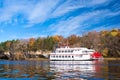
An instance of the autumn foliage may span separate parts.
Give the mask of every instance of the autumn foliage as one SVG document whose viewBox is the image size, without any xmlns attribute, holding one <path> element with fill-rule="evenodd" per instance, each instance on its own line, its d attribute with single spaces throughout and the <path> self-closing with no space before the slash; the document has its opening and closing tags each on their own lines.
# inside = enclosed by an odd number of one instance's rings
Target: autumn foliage
<svg viewBox="0 0 120 80">
<path fill-rule="evenodd" d="M 110 31 L 104 31 L 98 32 L 94 31 L 86 33 L 81 36 L 74 35 L 74 34 L 69 36 L 65 38 L 62 36 L 58 35 L 45 37 L 33 38 L 28 39 L 14 40 L 2 42 L 0 44 L 0 53 L 6 52 L 7 51 L 11 53 L 11 54 L 15 54 L 17 51 L 19 54 L 20 56 L 20 53 L 25 56 L 27 56 L 25 55 L 31 51 L 32 51 L 36 52 L 34 51 L 44 50 L 53 51 L 56 47 L 60 47 L 62 44 L 63 46 L 67 44 L 68 45 L 71 47 L 83 47 L 92 48 L 99 52 L 101 52 L 104 57 L 120 57 L 120 30 L 118 29 L 114 29 Z"/>
</svg>

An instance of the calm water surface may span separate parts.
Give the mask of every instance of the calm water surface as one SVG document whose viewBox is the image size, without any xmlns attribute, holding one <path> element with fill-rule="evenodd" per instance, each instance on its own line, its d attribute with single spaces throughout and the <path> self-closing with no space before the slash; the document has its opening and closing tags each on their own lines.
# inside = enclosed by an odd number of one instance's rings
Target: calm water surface
<svg viewBox="0 0 120 80">
<path fill-rule="evenodd" d="M 120 80 L 120 61 L 14 61 L 0 60 L 0 80 L 33 80 Z"/>
</svg>

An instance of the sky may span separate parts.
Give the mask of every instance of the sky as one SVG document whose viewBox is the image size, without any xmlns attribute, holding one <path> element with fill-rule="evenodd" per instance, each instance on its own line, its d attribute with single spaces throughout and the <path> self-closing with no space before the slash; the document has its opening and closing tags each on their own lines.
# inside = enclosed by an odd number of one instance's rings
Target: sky
<svg viewBox="0 0 120 80">
<path fill-rule="evenodd" d="M 72 34 L 81 35 L 87 32 L 94 31 L 109 30 L 113 29 L 120 28 L 120 0 L 0 0 L 0 42 L 1 42 L 14 39 L 27 39 L 33 37 L 33 38 L 42 37 L 52 36 L 57 35 L 61 35 L 65 37 L 72 35 Z"/>
</svg>

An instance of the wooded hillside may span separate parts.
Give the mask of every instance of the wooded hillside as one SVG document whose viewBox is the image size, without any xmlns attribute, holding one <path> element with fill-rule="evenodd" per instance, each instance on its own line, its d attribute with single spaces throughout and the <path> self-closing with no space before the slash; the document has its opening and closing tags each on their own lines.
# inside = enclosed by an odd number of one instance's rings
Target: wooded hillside
<svg viewBox="0 0 120 80">
<path fill-rule="evenodd" d="M 83 47 L 92 48 L 96 50 L 97 51 L 101 52 L 104 57 L 120 57 L 120 29 L 113 29 L 115 30 L 108 31 L 104 31 L 98 32 L 94 31 L 86 33 L 81 36 L 74 35 L 70 35 L 70 36 L 66 38 L 62 36 L 58 35 L 45 37 L 33 38 L 28 39 L 14 40 L 2 42 L 0 44 L 0 52 L 1 56 L 4 52 L 8 52 L 12 55 L 17 55 L 18 51 L 20 55 L 25 57 L 27 53 L 28 54 L 31 51 L 35 52 L 38 51 L 42 50 L 42 51 L 46 50 L 48 51 L 52 51 L 57 47 L 61 46 L 65 46 L 67 44 L 71 47 Z"/>
</svg>

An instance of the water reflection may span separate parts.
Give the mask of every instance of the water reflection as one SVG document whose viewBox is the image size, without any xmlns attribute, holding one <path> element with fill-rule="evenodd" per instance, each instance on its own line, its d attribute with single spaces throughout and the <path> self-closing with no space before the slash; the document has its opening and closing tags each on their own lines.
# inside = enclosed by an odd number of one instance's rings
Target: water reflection
<svg viewBox="0 0 120 80">
<path fill-rule="evenodd" d="M 33 80 L 41 79 L 39 80 L 44 79 L 51 79 L 49 80 L 53 79 L 53 74 L 48 74 L 50 73 L 49 70 L 49 62 L 47 61 L 0 61 L 0 80 L 6 78 L 4 79 L 8 78 L 6 79 L 10 79 L 12 78 L 13 80 L 16 79 L 21 79 L 21 80 L 25 79 L 30 80 L 28 79 Z"/>
<path fill-rule="evenodd" d="M 6 80 L 6 78 L 12 80 L 45 80 L 120 80 L 120 61 L 5 61 L 1 60 L 0 63 L 0 80 Z"/>
<path fill-rule="evenodd" d="M 103 77 L 101 75 L 99 76 L 95 73 L 102 73 L 102 65 L 101 67 L 102 61 L 50 61 L 50 70 L 56 73 L 56 79 L 60 80 L 69 79 L 79 79 L 77 80 L 81 79 L 86 80 L 84 79 L 89 79 L 100 78 L 98 79 L 103 80 Z"/>
<path fill-rule="evenodd" d="M 108 74 L 109 80 L 120 80 L 120 61 L 118 60 L 119 61 L 115 60 L 117 61 L 113 60 L 115 61 L 109 61 L 107 62 L 108 66 Z"/>
</svg>

